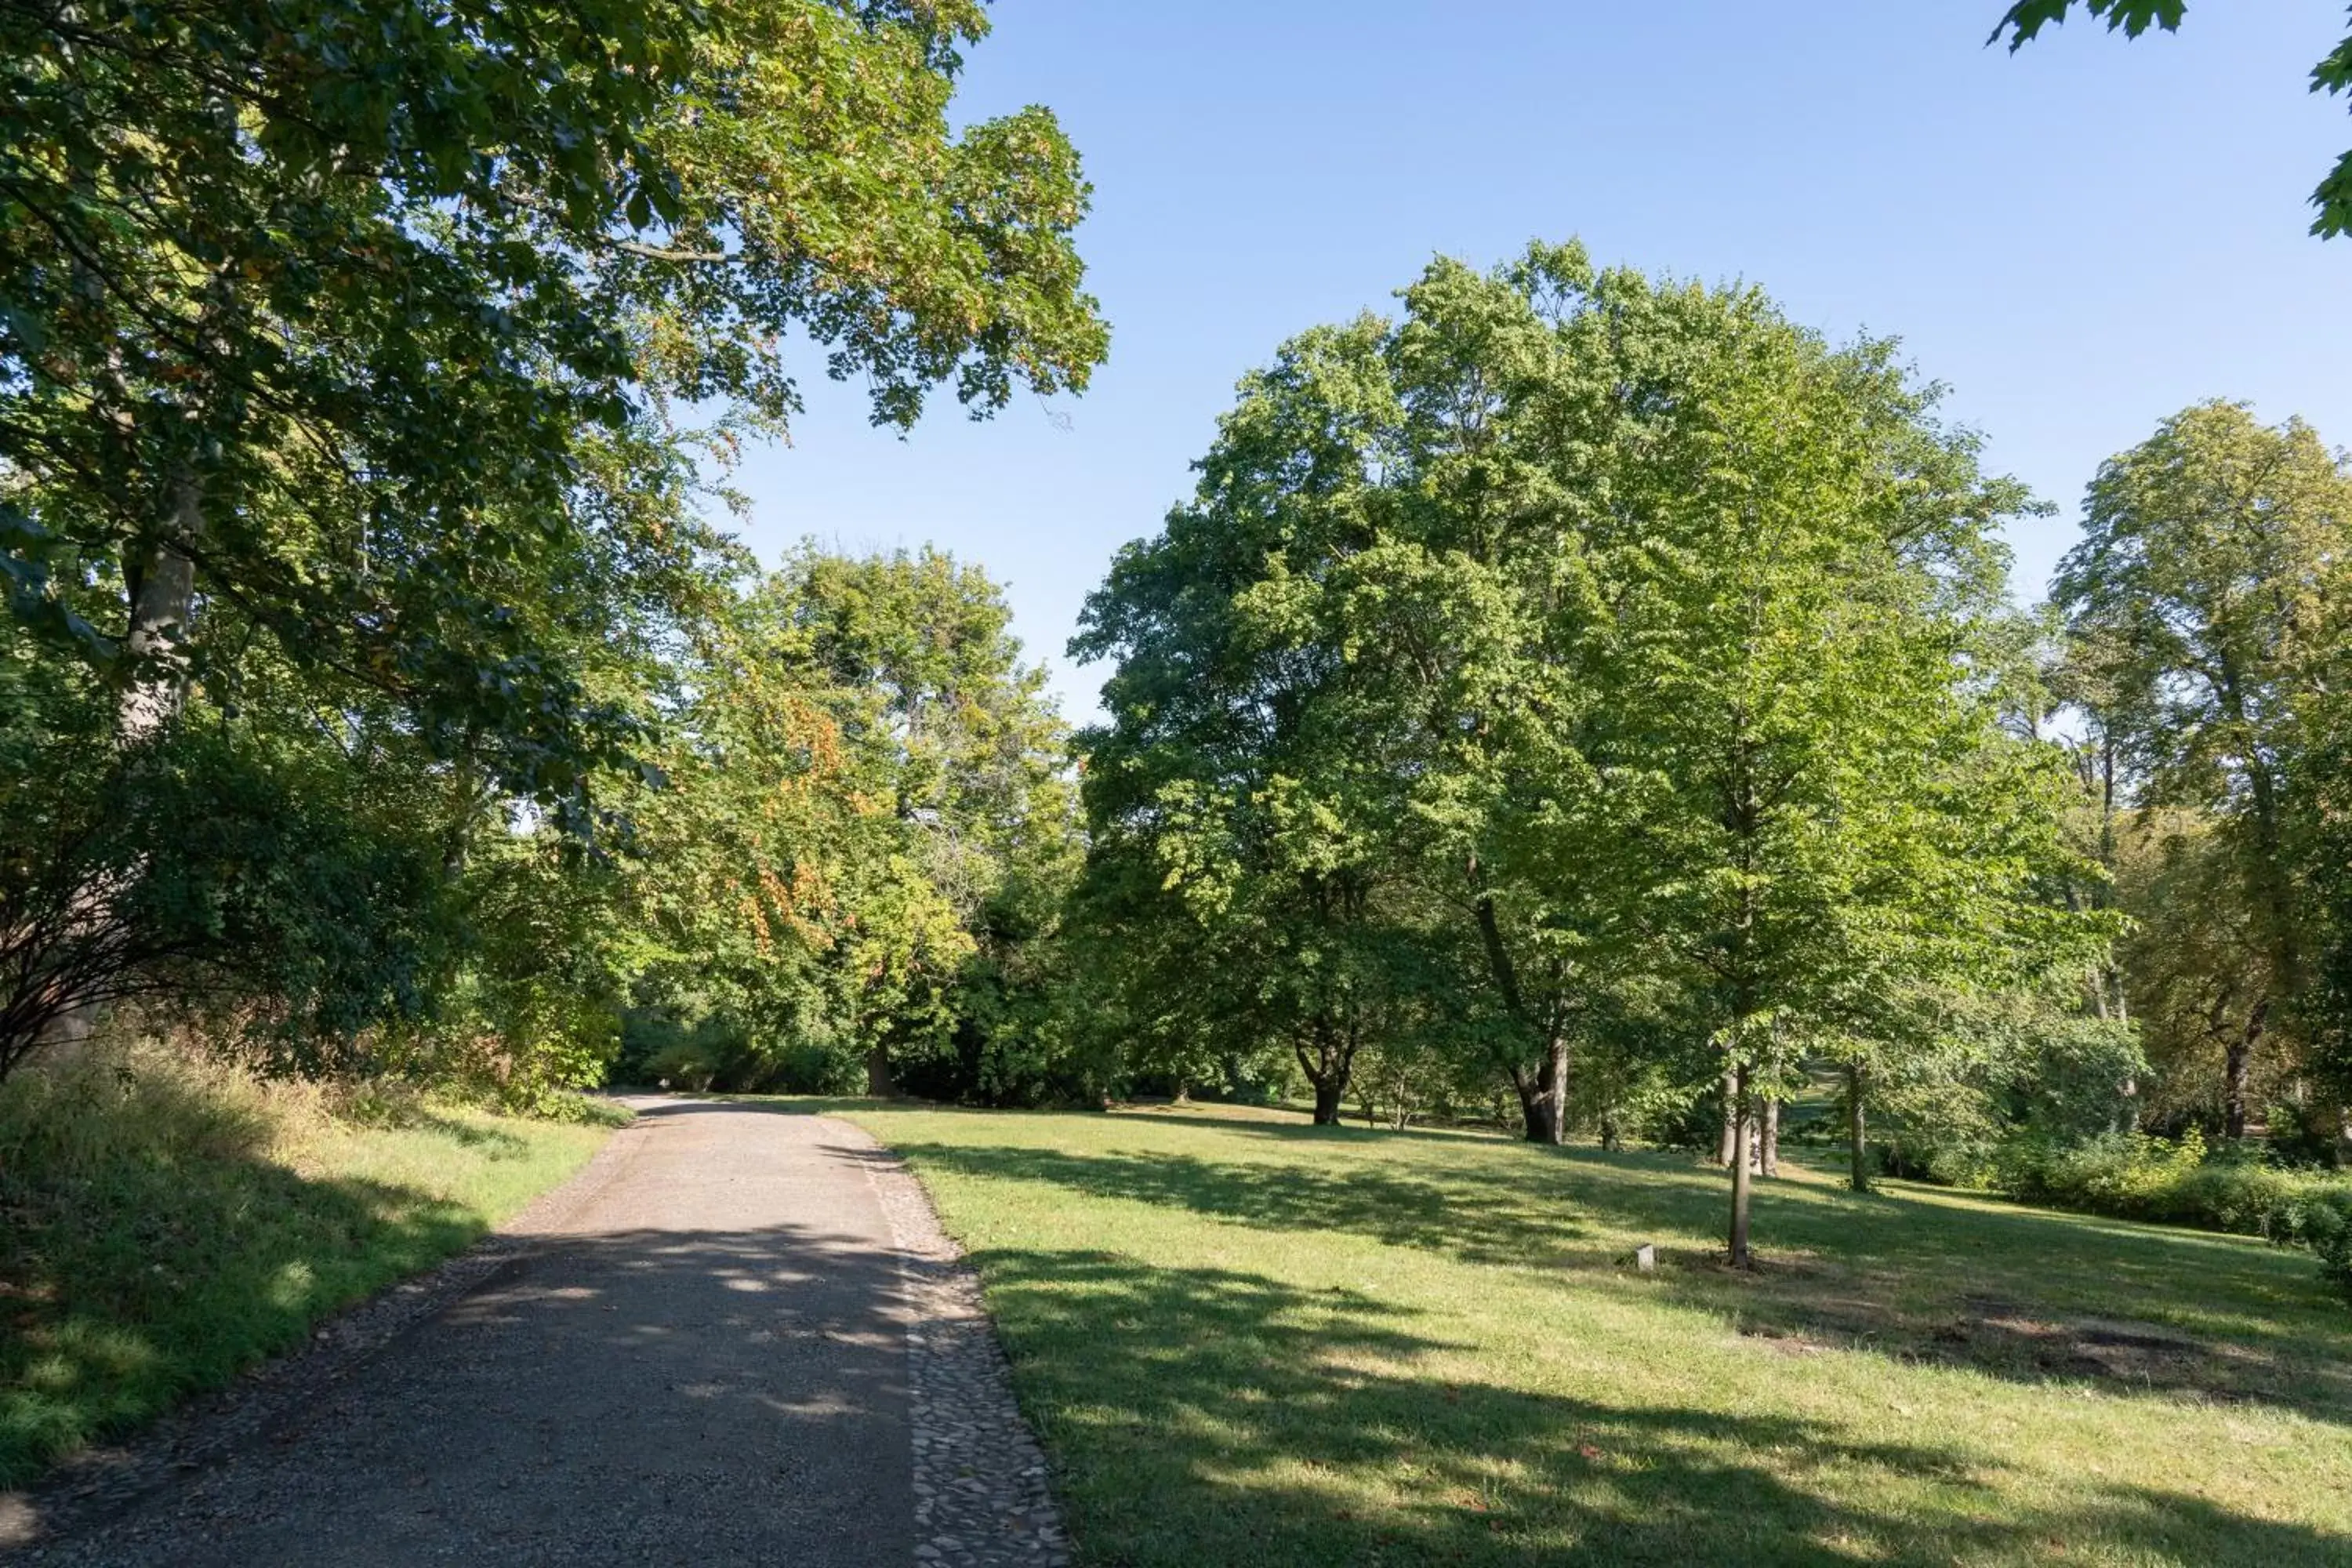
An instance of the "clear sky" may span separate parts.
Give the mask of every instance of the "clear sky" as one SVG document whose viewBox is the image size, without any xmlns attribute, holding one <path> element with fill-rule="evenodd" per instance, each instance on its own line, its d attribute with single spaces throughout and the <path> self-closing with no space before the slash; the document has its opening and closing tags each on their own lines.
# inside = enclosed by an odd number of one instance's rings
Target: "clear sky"
<svg viewBox="0 0 2352 1568">
<path fill-rule="evenodd" d="M 1062 657 L 1080 605 L 1121 542 L 1151 533 L 1189 479 L 1238 377 L 1303 327 L 1380 308 L 1436 252 L 1490 265 L 1535 237 L 1582 237 L 1600 262 L 1764 286 L 1796 317 L 1841 340 L 1861 331 L 1898 335 L 1921 373 L 1950 385 L 1947 412 L 1990 437 L 1989 461 L 2060 505 L 2058 517 L 2014 531 L 2019 593 L 2035 598 L 2074 533 L 2078 498 L 2098 463 L 2189 402 L 2216 395 L 2249 400 L 2266 420 L 2301 414 L 2334 442 L 2352 440 L 2352 241 L 2308 238 L 2306 195 L 2352 139 L 2346 103 L 2305 93 L 2308 68 L 2344 34 L 2343 0 L 2202 0 L 2179 34 L 2126 42 L 2081 16 L 2014 55 L 1981 47 L 2005 0 L 997 0 L 994 35 L 971 53 L 958 111 L 971 118 L 1036 101 L 1054 107 L 1085 158 L 1097 203 L 1078 239 L 1114 333 L 1110 359 L 1083 398 L 1017 402 L 992 423 L 971 425 L 947 399 L 907 439 L 866 429 L 860 395 L 814 377 L 792 447 L 753 454 L 738 478 L 756 503 L 745 537 L 765 559 L 805 535 L 855 549 L 937 542 L 1008 581 L 1018 630 L 1076 720 L 1092 716 L 1099 677 Z"/>
</svg>

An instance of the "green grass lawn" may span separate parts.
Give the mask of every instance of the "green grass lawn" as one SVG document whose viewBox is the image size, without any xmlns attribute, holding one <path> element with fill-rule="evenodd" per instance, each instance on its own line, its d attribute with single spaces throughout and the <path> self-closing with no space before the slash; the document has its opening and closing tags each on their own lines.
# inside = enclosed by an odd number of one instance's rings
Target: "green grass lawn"
<svg viewBox="0 0 2352 1568">
<path fill-rule="evenodd" d="M 1030 1413 L 1049 1447 L 1084 1563 L 1104 1565 L 1650 1563 L 2352 1563 L 2352 1310 L 2325 1289 L 2309 1258 L 2233 1238 L 2055 1214 L 1917 1186 L 1860 1196 L 1805 1170 L 1760 1189 L 1756 1221 L 1766 1266 L 1750 1278 L 1717 1265 L 1725 1180 L 1675 1156 L 1539 1150 L 1482 1136 L 1310 1129 L 1294 1118 L 1195 1110 L 1058 1116 L 849 1106 L 845 1110 L 908 1157 L 978 1265 Z M 1659 1244 L 1659 1271 L 1637 1273 L 1628 1255 L 1643 1240 Z"/>
<path fill-rule="evenodd" d="M 457 1109 L 415 1105 L 387 1125 L 358 1125 L 330 1114 L 316 1090 L 260 1088 L 233 1072 L 150 1052 L 93 1060 L 62 1073 L 22 1073 L 0 1092 L 0 1486 L 25 1483 L 66 1452 L 120 1434 L 300 1340 L 318 1319 L 446 1258 L 576 1171 L 606 1136 L 606 1129 L 521 1121 Z"/>
</svg>

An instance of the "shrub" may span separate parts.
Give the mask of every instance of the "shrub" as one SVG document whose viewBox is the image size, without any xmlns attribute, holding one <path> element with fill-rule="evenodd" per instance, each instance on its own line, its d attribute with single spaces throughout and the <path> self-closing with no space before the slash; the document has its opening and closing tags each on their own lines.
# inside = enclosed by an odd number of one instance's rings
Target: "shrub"
<svg viewBox="0 0 2352 1568">
<path fill-rule="evenodd" d="M 714 1024 L 677 1032 L 632 1058 L 627 1075 L 635 1081 L 692 1092 L 840 1095 L 864 1091 L 864 1062 L 843 1041 L 798 1039 L 781 1044 L 765 1043 L 742 1033 Z"/>
<path fill-rule="evenodd" d="M 1998 1158 L 1996 1182 L 2001 1190 L 2020 1199 L 2084 1212 L 2264 1237 L 2280 1246 L 2307 1247 L 2317 1256 L 2326 1277 L 2352 1296 L 2352 1179 L 2335 1173 L 2277 1166 L 2259 1153 L 2211 1150 L 2193 1129 L 2174 1142 L 2140 1132 L 2116 1133 L 2066 1145 L 2039 1140 L 2019 1141 L 2004 1147 Z"/>
<path fill-rule="evenodd" d="M 533 1113 L 536 1118 L 563 1124 L 615 1128 L 625 1126 L 635 1119 L 635 1112 L 627 1107 L 607 1100 L 574 1091 L 559 1091 L 541 1097 Z"/>
<path fill-rule="evenodd" d="M 2333 1111 L 2315 1105 L 2300 1105 L 2285 1102 L 2270 1106 L 2266 1117 L 2268 1147 L 2274 1161 L 2298 1166 L 2335 1168 L 2342 1164 L 2342 1131 Z"/>
</svg>

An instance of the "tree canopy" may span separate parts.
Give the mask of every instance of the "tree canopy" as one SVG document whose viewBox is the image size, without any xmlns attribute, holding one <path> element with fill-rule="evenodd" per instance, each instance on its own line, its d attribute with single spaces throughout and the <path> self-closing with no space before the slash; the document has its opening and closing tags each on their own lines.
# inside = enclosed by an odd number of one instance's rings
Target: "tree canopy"
<svg viewBox="0 0 2352 1568">
<path fill-rule="evenodd" d="M 688 438 L 668 416 L 677 398 L 773 425 L 796 405 L 784 345 L 802 332 L 827 350 L 827 374 L 867 379 L 877 420 L 908 425 L 939 382 L 983 414 L 1022 383 L 1044 391 L 1083 384 L 1105 342 L 1068 238 L 1087 201 L 1074 153 L 1043 110 L 950 132 L 945 110 L 963 47 L 985 31 L 977 4 L 849 5 L 814 0 L 577 7 L 372 0 L 294 0 L 265 7 L 107 5 L 12 11 L 5 23 L 11 107 L 0 142 L 0 441 L 2 555 L 18 617 L 126 682 L 125 731 L 160 724 L 191 677 L 226 685 L 263 648 L 304 679 L 387 693 L 439 753 L 467 750 L 525 792 L 576 805 L 589 768 L 626 753 L 630 718 L 591 691 L 565 631 L 638 588 L 689 574 L 709 539 L 678 511 L 617 496 Z"/>
<path fill-rule="evenodd" d="M 1943 428 L 1885 342 L 1831 348 L 1748 289 L 1717 290 L 1592 267 L 1577 246 L 1540 247 L 1492 275 L 1441 260 L 1403 293 L 1402 319 L 1310 331 L 1243 385 L 1189 505 L 1114 565 L 1074 650 L 1120 660 L 1105 690 L 1112 721 L 1086 738 L 1096 860 L 1163 920 L 1191 919 L 1220 979 L 1249 994 L 1226 1005 L 1292 1044 L 1328 1121 L 1367 1041 L 1434 1031 L 1476 1044 L 1517 1090 L 1530 1138 L 1562 1136 L 1575 1043 L 1637 1006 L 1651 1016 L 1647 1055 L 1691 1091 L 1723 1079 L 1736 1122 L 1788 1090 L 1799 1044 L 1875 1026 L 1908 987 L 2022 985 L 2088 960 L 2106 928 L 2042 897 L 2041 884 L 2073 863 L 2055 829 L 2063 758 L 2003 730 L 1991 664 L 2004 556 L 1989 531 L 2027 500 L 2015 485 L 1979 475 L 1972 437 Z"/>
</svg>

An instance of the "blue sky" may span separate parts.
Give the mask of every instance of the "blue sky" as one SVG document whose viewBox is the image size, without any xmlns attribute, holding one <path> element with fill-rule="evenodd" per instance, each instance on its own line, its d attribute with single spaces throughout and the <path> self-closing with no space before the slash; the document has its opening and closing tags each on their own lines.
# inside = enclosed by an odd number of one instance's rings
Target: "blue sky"
<svg viewBox="0 0 2352 1568">
<path fill-rule="evenodd" d="M 1054 107 L 1085 157 L 1097 204 L 1079 242 L 1114 332 L 1110 361 L 1083 398 L 1017 402 L 992 423 L 972 425 L 947 400 L 906 439 L 866 428 L 858 392 L 814 379 L 791 447 L 753 453 L 737 479 L 755 505 L 744 536 L 765 559 L 804 535 L 855 549 L 937 542 L 1008 581 L 1018 629 L 1076 720 L 1090 716 L 1100 675 L 1062 657 L 1080 605 L 1121 542 L 1149 534 L 1180 497 L 1238 377 L 1307 325 L 1379 308 L 1436 252 L 1492 264 L 1534 237 L 1582 237 L 1600 261 L 1768 288 L 1794 316 L 1840 339 L 1864 330 L 1900 336 L 1922 374 L 1950 384 L 1947 413 L 1987 433 L 1990 466 L 2022 478 L 2061 511 L 2013 532 L 2019 593 L 2035 598 L 2074 532 L 2077 499 L 2097 464 L 2186 404 L 2214 395 L 2250 400 L 2266 420 L 2301 414 L 2332 441 L 2352 442 L 2352 241 L 2308 238 L 2306 194 L 2352 138 L 2345 103 L 2305 94 L 2308 68 L 2344 32 L 2342 0 L 2192 4 L 2182 35 L 2125 42 L 2082 17 L 2014 55 L 1981 47 L 2004 0 L 997 0 L 994 35 L 971 53 L 958 112 L 971 118 L 1038 101 Z"/>
</svg>

